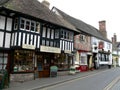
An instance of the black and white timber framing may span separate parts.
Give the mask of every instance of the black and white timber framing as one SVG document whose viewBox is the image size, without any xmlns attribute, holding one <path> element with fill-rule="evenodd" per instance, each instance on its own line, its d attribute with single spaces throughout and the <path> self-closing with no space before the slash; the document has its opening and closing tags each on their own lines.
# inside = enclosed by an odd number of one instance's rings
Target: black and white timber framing
<svg viewBox="0 0 120 90">
<path fill-rule="evenodd" d="M 21 48 L 30 49 L 36 50 L 34 49 L 40 50 L 40 45 L 45 46 L 58 48 L 62 51 L 69 53 L 73 51 L 73 40 L 74 32 L 69 30 L 70 29 L 62 28 L 60 27 L 50 23 L 41 21 L 39 20 L 18 15 L 17 13 L 10 12 L 8 13 L 10 14 L 4 13 L 8 11 L 4 11 L 3 13 L 0 13 L 0 39 L 1 37 L 0 44 L 0 48 L 3 49 L 23 49 Z"/>
</svg>

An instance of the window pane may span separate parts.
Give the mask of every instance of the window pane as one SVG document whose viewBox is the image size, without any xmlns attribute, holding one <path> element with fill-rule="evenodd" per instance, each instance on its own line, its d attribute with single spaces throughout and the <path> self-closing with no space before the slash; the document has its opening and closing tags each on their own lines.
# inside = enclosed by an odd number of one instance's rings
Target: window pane
<svg viewBox="0 0 120 90">
<path fill-rule="evenodd" d="M 50 38 L 50 29 L 48 27 L 47 34 L 47 38 Z"/>
<path fill-rule="evenodd" d="M 59 38 L 59 30 L 55 30 L 55 38 Z"/>
<path fill-rule="evenodd" d="M 64 38 L 64 31 L 62 29 L 61 34 L 61 38 Z"/>
<path fill-rule="evenodd" d="M 39 32 L 40 34 L 40 23 L 38 21 L 36 24 L 36 32 Z"/>
<path fill-rule="evenodd" d="M 68 33 L 64 32 L 64 39 L 67 39 L 67 34 Z"/>
<path fill-rule="evenodd" d="M 45 45 L 45 40 L 42 40 L 42 45 Z"/>
<path fill-rule="evenodd" d="M 30 22 L 28 21 L 26 21 L 26 30 L 30 30 Z"/>
<path fill-rule="evenodd" d="M 53 46 L 53 41 L 51 41 L 50 44 L 50 46 Z"/>
<path fill-rule="evenodd" d="M 44 26 L 43 29 L 42 37 L 45 37 L 46 35 L 46 28 Z"/>
<path fill-rule="evenodd" d="M 25 25 L 25 20 L 21 19 L 21 21 L 20 28 L 22 29 L 26 28 L 25 27 L 24 23 Z"/>
<path fill-rule="evenodd" d="M 54 30 L 52 28 L 51 35 L 51 39 L 54 39 Z"/>
<path fill-rule="evenodd" d="M 23 72 L 27 71 L 31 71 L 35 70 L 33 69 L 34 65 L 33 66 L 34 62 L 33 64 L 34 60 L 33 62 L 33 56 L 34 52 L 30 51 L 20 50 L 16 50 L 14 54 L 14 67 L 13 68 L 14 72 L 20 72 L 18 71 Z"/>
<path fill-rule="evenodd" d="M 46 41 L 46 46 L 49 46 L 49 41 Z"/>
<path fill-rule="evenodd" d="M 18 18 L 15 18 L 14 25 L 14 26 L 15 31 L 18 27 Z"/>
<path fill-rule="evenodd" d="M 35 31 L 35 23 L 33 22 L 31 22 L 31 31 Z"/>
</svg>

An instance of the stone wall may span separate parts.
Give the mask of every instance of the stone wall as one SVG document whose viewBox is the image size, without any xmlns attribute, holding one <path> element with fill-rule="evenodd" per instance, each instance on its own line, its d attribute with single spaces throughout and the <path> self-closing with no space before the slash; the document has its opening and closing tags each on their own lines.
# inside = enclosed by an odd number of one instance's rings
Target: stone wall
<svg viewBox="0 0 120 90">
<path fill-rule="evenodd" d="M 29 81 L 34 79 L 34 73 L 27 73 L 25 74 L 10 74 L 10 81 L 20 82 Z"/>
</svg>

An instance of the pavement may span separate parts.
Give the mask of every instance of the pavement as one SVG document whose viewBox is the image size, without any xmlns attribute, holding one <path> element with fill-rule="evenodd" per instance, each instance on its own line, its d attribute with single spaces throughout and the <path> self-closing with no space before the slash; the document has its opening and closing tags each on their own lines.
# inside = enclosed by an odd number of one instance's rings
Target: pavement
<svg viewBox="0 0 120 90">
<path fill-rule="evenodd" d="M 25 82 L 20 82 L 22 83 L 18 82 L 20 83 L 16 82 L 10 82 L 10 84 L 9 88 L 2 89 L 5 90 L 34 90 L 41 89 L 45 87 L 58 84 L 64 82 L 72 80 L 78 78 L 86 77 L 86 76 L 97 73 L 101 71 L 108 70 L 108 68 L 104 69 L 100 69 L 91 71 L 89 71 L 77 73 L 73 75 L 66 74 L 66 75 L 59 76 L 55 77 L 41 78 L 40 78 L 33 80 Z"/>
</svg>

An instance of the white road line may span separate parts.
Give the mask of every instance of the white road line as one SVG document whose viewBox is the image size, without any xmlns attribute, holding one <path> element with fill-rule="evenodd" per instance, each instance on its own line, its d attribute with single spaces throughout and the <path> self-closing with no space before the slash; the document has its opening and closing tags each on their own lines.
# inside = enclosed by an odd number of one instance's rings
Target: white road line
<svg viewBox="0 0 120 90">
<path fill-rule="evenodd" d="M 109 90 L 120 80 L 120 76 L 118 77 L 117 77 L 110 83 L 102 90 Z"/>
</svg>

